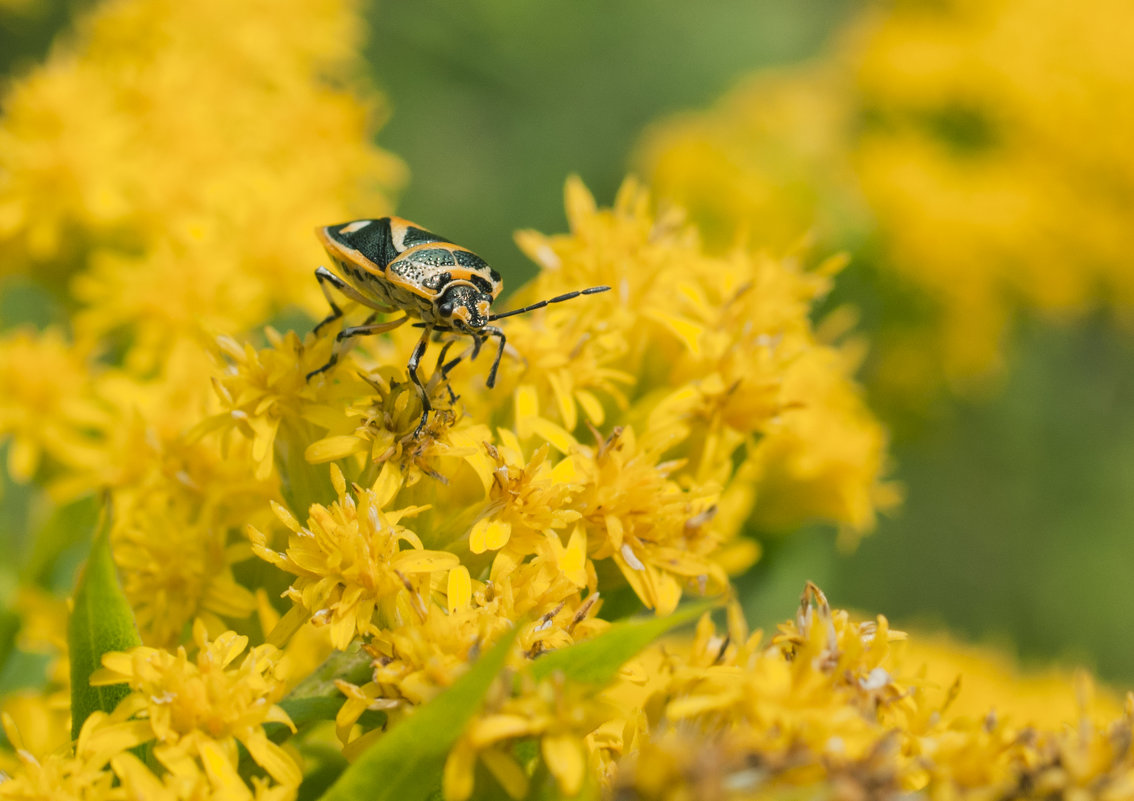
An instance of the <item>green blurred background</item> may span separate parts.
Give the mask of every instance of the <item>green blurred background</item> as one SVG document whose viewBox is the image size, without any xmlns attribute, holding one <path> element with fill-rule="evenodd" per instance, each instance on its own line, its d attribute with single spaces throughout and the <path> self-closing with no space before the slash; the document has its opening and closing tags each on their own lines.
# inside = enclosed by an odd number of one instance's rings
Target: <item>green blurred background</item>
<svg viewBox="0 0 1134 801">
<path fill-rule="evenodd" d="M 1025 323 L 1007 372 L 982 398 L 943 404 L 893 442 L 894 476 L 905 485 L 906 502 L 851 554 L 838 552 L 832 530 L 817 528 L 767 543 L 766 557 L 742 584 L 753 622 L 769 627 L 792 613 L 805 578 L 818 581 L 835 604 L 885 614 L 901 628 L 946 628 L 971 639 L 994 642 L 1028 660 L 1085 663 L 1116 683 L 1134 680 L 1129 597 L 1124 580 L 1134 559 L 1134 340 L 1099 319 L 1061 328 Z M 741 76 L 764 65 L 793 63 L 818 52 L 857 6 L 840 0 L 724 0 L 695 4 L 677 0 L 401 2 L 372 2 L 367 56 L 375 82 L 388 97 L 393 115 L 378 136 L 382 145 L 406 160 L 412 176 L 398 211 L 485 255 L 515 289 L 533 270 L 511 242 L 512 230 L 529 227 L 551 232 L 563 230 L 562 187 L 567 174 L 579 173 L 601 203 L 609 203 L 628 169 L 631 152 L 646 125 L 671 112 L 707 107 Z M 0 68 L 8 78 L 43 57 L 55 32 L 88 3 L 32 2 L 17 10 L 0 10 Z M 871 304 L 852 265 L 836 300 Z M 22 517 L 25 500 L 10 484 L 2 496 L 7 524 Z M 5 310 L 24 302 L 7 297 Z"/>
</svg>

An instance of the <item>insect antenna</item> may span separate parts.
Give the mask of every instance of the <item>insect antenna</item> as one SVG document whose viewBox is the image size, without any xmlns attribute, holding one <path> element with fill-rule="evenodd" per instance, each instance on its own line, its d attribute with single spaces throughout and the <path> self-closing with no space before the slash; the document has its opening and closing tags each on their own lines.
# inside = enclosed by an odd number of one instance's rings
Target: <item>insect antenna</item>
<svg viewBox="0 0 1134 801">
<path fill-rule="evenodd" d="M 596 294 L 610 290 L 610 286 L 598 286 L 571 292 L 535 303 L 528 306 L 489 316 L 488 320 L 493 321 L 508 317 L 525 313 L 539 309 L 548 305 L 565 301 L 584 295 Z"/>
</svg>

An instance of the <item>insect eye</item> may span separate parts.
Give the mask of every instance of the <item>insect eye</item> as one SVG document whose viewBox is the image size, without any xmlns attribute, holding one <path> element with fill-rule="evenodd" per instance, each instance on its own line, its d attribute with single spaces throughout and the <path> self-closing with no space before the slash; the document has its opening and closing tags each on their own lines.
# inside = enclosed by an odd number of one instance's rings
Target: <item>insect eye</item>
<svg viewBox="0 0 1134 801">
<path fill-rule="evenodd" d="M 442 316 L 447 317 L 451 316 L 454 310 L 454 305 L 450 302 L 446 302 L 438 305 L 438 311 Z"/>
</svg>

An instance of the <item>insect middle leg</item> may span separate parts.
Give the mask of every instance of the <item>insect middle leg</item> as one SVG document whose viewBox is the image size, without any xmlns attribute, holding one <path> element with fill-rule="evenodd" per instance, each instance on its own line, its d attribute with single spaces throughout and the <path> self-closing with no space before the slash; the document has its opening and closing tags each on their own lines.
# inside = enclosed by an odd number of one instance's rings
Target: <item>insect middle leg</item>
<svg viewBox="0 0 1134 801">
<path fill-rule="evenodd" d="M 384 333 L 394 329 L 407 322 L 411 318 L 407 315 L 396 320 L 379 323 L 371 323 L 342 329 L 336 337 L 331 356 L 327 363 L 321 367 L 308 373 L 305 378 L 309 380 L 314 376 L 326 371 L 336 364 L 341 355 L 345 351 L 348 341 L 356 336 L 373 335 Z"/>
<path fill-rule="evenodd" d="M 423 326 L 423 332 L 411 355 L 408 365 L 409 376 L 417 391 L 422 405 L 422 413 L 421 418 L 413 434 L 416 437 L 424 427 L 428 419 L 428 415 L 432 408 L 426 388 L 422 383 L 417 371 L 421 360 L 425 353 L 430 336 L 433 332 L 432 328 Z"/>
<path fill-rule="evenodd" d="M 445 360 L 450 349 L 456 343 L 457 339 L 449 339 L 443 345 L 439 353 L 434 370 L 434 377 L 438 377 L 442 381 L 446 381 L 445 385 L 450 397 L 450 403 L 454 403 L 459 399 L 453 390 L 451 384 L 447 380 L 448 374 L 467 354 L 463 353 L 447 363 Z M 432 383 L 433 379 L 432 377 L 429 382 Z"/>
</svg>

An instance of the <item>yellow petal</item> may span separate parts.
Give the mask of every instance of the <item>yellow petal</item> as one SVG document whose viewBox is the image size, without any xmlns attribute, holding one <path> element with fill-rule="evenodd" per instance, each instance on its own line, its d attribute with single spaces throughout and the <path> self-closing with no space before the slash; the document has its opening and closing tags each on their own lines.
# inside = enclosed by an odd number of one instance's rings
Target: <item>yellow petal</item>
<svg viewBox="0 0 1134 801">
<path fill-rule="evenodd" d="M 379 508 L 387 506 L 402 488 L 404 483 L 404 474 L 399 465 L 392 461 L 387 461 L 382 466 L 379 476 L 371 490 L 375 494 L 376 504 Z"/>
<path fill-rule="evenodd" d="M 568 797 L 575 796 L 581 789 L 585 768 L 585 757 L 581 741 L 567 733 L 549 734 L 542 738 L 541 748 L 544 759 L 551 773 L 556 779 L 563 794 Z"/>
<path fill-rule="evenodd" d="M 506 453 L 510 452 L 516 456 L 513 457 L 522 460 L 523 449 L 515 432 L 510 429 L 504 428 L 498 428 L 497 433 L 501 447 L 500 449 Z"/>
<path fill-rule="evenodd" d="M 535 387 L 529 384 L 523 384 L 516 388 L 514 399 L 514 418 L 522 434 L 527 435 L 523 428 L 529 420 L 539 416 L 539 399 Z"/>
<path fill-rule="evenodd" d="M 199 746 L 199 751 L 202 763 L 211 782 L 216 789 L 219 797 L 238 799 L 252 799 L 251 793 L 240 777 L 234 765 L 230 763 L 220 745 L 213 741 L 202 739 Z"/>
<path fill-rule="evenodd" d="M 450 752 L 443 769 L 443 794 L 445 801 L 465 801 L 471 796 L 474 785 L 474 773 L 476 757 L 476 752 L 466 739 L 461 739 Z"/>
<path fill-rule="evenodd" d="M 656 602 L 655 611 L 660 616 L 670 615 L 676 608 L 681 598 L 682 593 L 681 586 L 672 574 L 657 571 L 650 571 L 653 573 Z"/>
<path fill-rule="evenodd" d="M 671 719 L 678 719 L 700 715 L 731 707 L 736 699 L 726 692 L 719 695 L 689 695 L 678 698 L 668 704 L 665 709 L 666 716 Z M 738 684 L 742 677 L 737 676 Z"/>
<path fill-rule="evenodd" d="M 571 393 L 567 389 L 569 383 L 565 383 L 560 373 L 550 371 L 545 375 L 552 388 L 564 426 L 569 431 L 573 431 L 577 424 L 577 408 Z"/>
<path fill-rule="evenodd" d="M 488 769 L 503 788 L 509 797 L 518 801 L 528 796 L 529 781 L 527 775 L 521 766 L 509 753 L 497 748 L 491 748 L 481 752 L 480 757 Z"/>
<path fill-rule="evenodd" d="M 25 484 L 33 478 L 40 460 L 40 448 L 28 438 L 18 437 L 9 443 L 8 464 L 9 474 L 16 483 Z"/>
<path fill-rule="evenodd" d="M 590 391 L 580 389 L 575 391 L 575 399 L 582 408 L 588 419 L 596 426 L 601 426 L 605 418 L 605 413 L 602 405 L 595 396 Z"/>
<path fill-rule="evenodd" d="M 344 475 L 338 465 L 331 464 L 330 471 L 332 484 L 337 494 L 341 496 L 346 493 L 346 483 Z"/>
<path fill-rule="evenodd" d="M 502 547 L 508 542 L 511 532 L 511 527 L 508 523 L 489 518 L 484 518 L 476 523 L 470 532 L 469 543 L 470 550 L 476 554 L 482 553 L 488 550 L 497 550 Z"/>
<path fill-rule="evenodd" d="M 576 234 L 583 228 L 588 220 L 595 215 L 596 207 L 594 198 L 577 175 L 571 175 L 567 181 L 565 189 L 565 208 L 570 230 Z"/>
<path fill-rule="evenodd" d="M 129 797 L 142 799 L 151 798 L 162 798 L 165 793 L 164 785 L 158 777 L 151 773 L 144 763 L 131 753 L 127 751 L 116 755 L 110 759 L 110 764 L 112 769 L 122 782 Z"/>
<path fill-rule="evenodd" d="M 280 504 L 273 500 L 269 500 L 270 507 L 281 522 L 291 531 L 297 533 L 302 529 L 302 526 L 290 511 Z"/>
<path fill-rule="evenodd" d="M 621 555 L 616 553 L 612 558 L 635 593 L 647 608 L 653 609 L 657 606 L 648 568 L 644 570 L 634 568 L 628 565 Z"/>
<path fill-rule="evenodd" d="M 475 720 L 468 730 L 469 742 L 476 747 L 483 747 L 501 740 L 511 739 L 535 733 L 539 730 L 539 723 L 534 719 L 525 715 L 513 714 L 494 714 Z"/>
<path fill-rule="evenodd" d="M 534 434 L 544 439 L 563 454 L 569 453 L 573 447 L 577 445 L 576 441 L 567 430 L 544 418 L 537 417 L 529 420 L 530 427 Z"/>
<path fill-rule="evenodd" d="M 447 610 L 451 613 L 469 606 L 471 599 L 471 582 L 468 569 L 462 565 L 450 570 L 448 575 L 447 592 Z"/>
<path fill-rule="evenodd" d="M 366 442 L 352 435 L 337 435 L 323 438 L 309 445 L 304 452 L 304 457 L 310 464 L 319 464 L 344 458 L 352 454 L 366 450 L 368 446 Z"/>
<path fill-rule="evenodd" d="M 556 556 L 557 564 L 562 574 L 577 587 L 582 587 L 586 585 L 587 578 L 586 567 L 586 552 L 587 540 L 585 534 L 580 526 L 576 526 L 571 533 L 567 546 L 563 548 L 557 534 L 551 533 L 549 537 Z"/>
<path fill-rule="evenodd" d="M 255 433 L 253 441 L 251 454 L 256 466 L 256 478 L 260 480 L 267 479 L 273 466 L 273 446 L 279 424 L 279 418 L 254 417 L 247 420 Z"/>
<path fill-rule="evenodd" d="M 612 546 L 617 549 L 621 548 L 623 543 L 624 531 L 621 519 L 616 516 L 608 513 L 604 518 L 608 537 Z"/>
<path fill-rule="evenodd" d="M 460 564 L 459 558 L 454 554 L 445 552 L 412 549 L 399 552 L 392 561 L 395 568 L 403 573 L 423 573 L 451 569 Z"/>
<path fill-rule="evenodd" d="M 694 356 L 701 356 L 700 340 L 705 330 L 703 326 L 680 316 L 659 310 L 644 310 L 642 314 L 660 323 L 677 337 Z"/>
<path fill-rule="evenodd" d="M 572 456 L 568 456 L 556 464 L 552 471 L 551 476 L 553 482 L 557 484 L 567 484 L 574 483 L 578 480 L 579 472 L 575 460 Z"/>
<path fill-rule="evenodd" d="M 277 744 L 269 740 L 262 730 L 256 730 L 241 740 L 256 763 L 266 770 L 272 777 L 282 784 L 297 787 L 302 779 L 302 771 L 283 748 Z"/>
<path fill-rule="evenodd" d="M 151 720 L 130 720 L 120 723 L 107 723 L 105 718 L 100 725 L 88 727 L 85 724 L 80 734 L 80 739 L 77 751 L 88 764 L 104 765 L 115 755 L 129 750 L 154 739 L 155 733 Z"/>
</svg>

